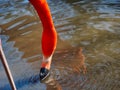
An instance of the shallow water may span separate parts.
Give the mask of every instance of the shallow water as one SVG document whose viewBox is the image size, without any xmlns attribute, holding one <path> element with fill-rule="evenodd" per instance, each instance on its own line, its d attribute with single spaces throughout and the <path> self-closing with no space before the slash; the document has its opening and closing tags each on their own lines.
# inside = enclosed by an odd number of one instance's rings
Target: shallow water
<svg viewBox="0 0 120 90">
<path fill-rule="evenodd" d="M 45 81 L 41 82 L 39 80 L 39 74 L 40 64 L 42 59 L 41 46 L 41 41 L 40 43 L 41 38 L 42 26 L 40 21 L 36 13 L 33 8 L 27 0 L 0 0 L 0 37 L 2 40 L 3 48 L 13 76 L 16 85 L 18 90 L 120 90 L 120 1 L 118 0 L 48 0 L 49 5 L 51 9 L 51 11 L 57 32 L 58 32 L 58 42 L 57 49 L 54 55 L 51 70 L 51 74 Z M 9 82 L 8 81 L 1 62 L 0 63 L 0 90 L 10 90 Z M 82 46 L 83 52 L 84 56 L 82 55 L 81 50 Z M 83 59 L 85 55 L 85 60 Z"/>
</svg>

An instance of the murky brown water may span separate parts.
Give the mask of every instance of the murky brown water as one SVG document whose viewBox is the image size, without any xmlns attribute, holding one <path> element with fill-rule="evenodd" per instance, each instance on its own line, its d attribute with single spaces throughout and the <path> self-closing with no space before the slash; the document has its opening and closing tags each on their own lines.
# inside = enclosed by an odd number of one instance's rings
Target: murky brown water
<svg viewBox="0 0 120 90">
<path fill-rule="evenodd" d="M 27 0 L 10 0 L 12 1 L 4 0 L 0 0 L 0 38 L 2 39 L 3 47 L 6 56 L 16 84 L 18 90 L 120 90 L 120 1 L 118 0 L 48 0 L 49 5 L 51 9 L 52 14 L 58 35 L 58 44 L 57 49 L 54 55 L 52 65 L 51 71 L 51 75 L 46 80 L 41 83 L 38 78 L 39 71 L 40 67 L 40 63 L 42 59 L 41 48 L 41 41 L 40 43 L 41 37 L 42 27 L 40 23 L 36 13 L 32 7 Z M 0 63 L 0 90 L 10 90 L 9 84 L 1 62 Z M 83 61 L 83 57 L 80 51 L 80 47 L 82 47 L 85 57 L 85 61 Z M 85 67 L 87 67 L 87 71 L 85 74 Z"/>
</svg>

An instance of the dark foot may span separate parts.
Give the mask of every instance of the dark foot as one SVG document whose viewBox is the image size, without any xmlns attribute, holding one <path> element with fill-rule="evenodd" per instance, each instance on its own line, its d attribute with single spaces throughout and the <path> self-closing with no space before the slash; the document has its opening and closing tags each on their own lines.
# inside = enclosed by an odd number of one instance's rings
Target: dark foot
<svg viewBox="0 0 120 90">
<path fill-rule="evenodd" d="M 47 76 L 49 76 L 50 73 L 48 69 L 44 68 L 41 68 L 40 71 L 39 77 L 40 75 L 40 81 L 44 80 Z"/>
</svg>

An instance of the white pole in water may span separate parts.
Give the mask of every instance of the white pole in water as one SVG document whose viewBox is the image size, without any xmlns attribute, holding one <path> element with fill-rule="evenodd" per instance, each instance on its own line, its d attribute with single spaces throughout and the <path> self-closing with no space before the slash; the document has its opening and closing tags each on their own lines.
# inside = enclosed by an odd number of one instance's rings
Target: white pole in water
<svg viewBox="0 0 120 90">
<path fill-rule="evenodd" d="M 10 70 L 5 56 L 3 51 L 2 46 L 1 39 L 0 41 L 0 57 L 3 65 L 8 78 L 10 84 L 12 88 L 12 90 L 17 90 L 15 84 Z"/>
</svg>

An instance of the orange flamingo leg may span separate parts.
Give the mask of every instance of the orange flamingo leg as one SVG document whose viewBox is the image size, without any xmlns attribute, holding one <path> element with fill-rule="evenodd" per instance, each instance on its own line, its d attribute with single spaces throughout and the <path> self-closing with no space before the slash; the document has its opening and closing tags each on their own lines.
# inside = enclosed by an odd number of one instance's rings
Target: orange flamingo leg
<svg viewBox="0 0 120 90">
<path fill-rule="evenodd" d="M 40 73 L 41 79 L 43 76 L 47 76 L 46 75 L 45 73 L 49 72 L 49 71 L 51 64 L 52 56 L 56 47 L 57 39 L 57 35 L 53 22 L 49 7 L 46 0 L 29 0 L 34 7 L 38 14 L 40 19 L 41 19 L 41 20 L 43 27 L 42 40 L 42 44 L 43 60 L 41 66 L 41 72 L 40 70 L 41 75 Z"/>
</svg>

